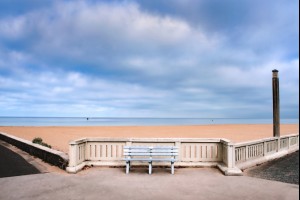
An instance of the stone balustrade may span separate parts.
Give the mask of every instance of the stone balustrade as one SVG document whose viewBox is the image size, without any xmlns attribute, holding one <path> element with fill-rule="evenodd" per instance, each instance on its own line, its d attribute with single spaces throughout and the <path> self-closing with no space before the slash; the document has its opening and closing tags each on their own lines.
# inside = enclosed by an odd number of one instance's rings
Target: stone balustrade
<svg viewBox="0 0 300 200">
<path fill-rule="evenodd" d="M 227 139 L 213 139 L 191 138 L 86 138 L 74 141 L 69 144 L 69 166 L 66 170 L 71 173 L 75 173 L 86 165 L 93 166 L 124 166 L 123 155 L 123 147 L 126 146 L 177 146 L 179 150 L 179 155 L 176 157 L 177 161 L 174 166 L 181 167 L 185 167 L 189 166 L 194 167 L 215 167 L 220 165 L 224 160 L 226 164 L 222 166 L 222 171 L 227 170 L 230 168 L 234 168 L 234 164 L 232 161 L 232 155 L 227 153 L 229 148 L 233 152 L 233 145 Z M 169 163 L 154 163 L 154 165 L 169 165 Z M 145 165 L 145 163 L 138 163 L 138 162 L 133 165 Z"/>
<path fill-rule="evenodd" d="M 126 146 L 177 146 L 179 150 L 179 155 L 176 157 L 177 161 L 174 166 L 181 167 L 218 167 L 225 175 L 240 175 L 242 169 L 276 158 L 283 156 L 299 149 L 299 134 L 285 136 L 268 138 L 249 142 L 237 143 L 232 143 L 228 140 L 224 139 L 183 138 L 83 138 L 69 143 L 69 166 L 66 170 L 71 173 L 75 173 L 87 165 L 90 166 L 124 166 L 123 155 L 123 147 Z M 168 163 L 154 163 L 157 165 L 168 165 Z M 145 165 L 145 163 L 136 163 L 133 165 Z"/>
<path fill-rule="evenodd" d="M 235 163 L 238 168 L 243 169 L 277 158 L 281 157 L 289 153 L 299 150 L 299 134 L 293 134 L 285 136 L 277 137 L 272 137 L 254 141 L 239 143 L 235 143 Z"/>
</svg>

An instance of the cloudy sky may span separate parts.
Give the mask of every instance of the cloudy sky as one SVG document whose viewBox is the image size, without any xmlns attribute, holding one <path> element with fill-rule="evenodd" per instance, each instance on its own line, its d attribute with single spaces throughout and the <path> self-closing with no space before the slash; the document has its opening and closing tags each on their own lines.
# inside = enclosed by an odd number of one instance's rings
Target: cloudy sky
<svg viewBox="0 0 300 200">
<path fill-rule="evenodd" d="M 0 116 L 71 116 L 108 117 L 151 117 L 256 118 L 272 118 L 272 69 L 279 69 L 281 105 L 281 117 L 286 118 L 299 118 L 299 0 L 293 0 L 180 0 L 98 0 L 81 1 L 29 0 L 0 0 Z"/>
</svg>

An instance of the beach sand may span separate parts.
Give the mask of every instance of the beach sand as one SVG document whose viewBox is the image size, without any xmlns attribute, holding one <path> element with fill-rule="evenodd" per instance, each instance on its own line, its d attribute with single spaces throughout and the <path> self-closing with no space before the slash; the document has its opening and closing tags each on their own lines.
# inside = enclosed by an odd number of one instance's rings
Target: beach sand
<svg viewBox="0 0 300 200">
<path fill-rule="evenodd" d="M 98 137 L 129 138 L 223 138 L 231 140 L 233 142 L 239 142 L 248 141 L 271 137 L 273 136 L 273 124 L 260 124 L 258 125 L 240 124 L 238 125 L 205 125 L 183 126 L 96 126 L 91 127 L 91 126 L 55 127 L 8 127 L 4 126 L 0 127 L 0 132 L 4 132 L 30 141 L 36 137 L 41 137 L 45 143 L 50 144 L 54 149 L 68 153 L 68 143 L 73 140 L 88 137 Z M 285 135 L 299 133 L 299 124 L 281 124 L 280 129 L 281 135 Z"/>
</svg>

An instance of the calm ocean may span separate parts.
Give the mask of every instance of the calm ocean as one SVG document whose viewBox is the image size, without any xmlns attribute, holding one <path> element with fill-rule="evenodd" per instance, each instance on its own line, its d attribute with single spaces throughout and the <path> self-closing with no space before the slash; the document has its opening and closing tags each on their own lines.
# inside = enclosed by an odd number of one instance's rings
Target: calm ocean
<svg viewBox="0 0 300 200">
<path fill-rule="evenodd" d="M 223 124 L 272 124 L 272 119 L 257 119 L 219 118 L 155 118 L 99 118 L 93 117 L 89 118 L 79 117 L 0 117 L 0 126 L 139 126 L 148 125 L 152 126 L 159 125 L 200 125 Z M 299 119 L 281 119 L 281 124 L 299 124 Z"/>
</svg>

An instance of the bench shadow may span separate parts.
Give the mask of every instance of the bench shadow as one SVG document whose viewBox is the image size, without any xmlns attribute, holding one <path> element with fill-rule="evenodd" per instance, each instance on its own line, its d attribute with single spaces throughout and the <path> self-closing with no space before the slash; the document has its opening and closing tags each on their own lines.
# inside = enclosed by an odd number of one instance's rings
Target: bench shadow
<svg viewBox="0 0 300 200">
<path fill-rule="evenodd" d="M 131 169 L 130 170 L 129 174 L 148 174 L 149 170 L 148 172 L 148 166 L 133 166 L 129 168 Z M 171 174 L 171 169 L 170 167 L 166 167 L 154 166 L 152 169 L 152 174 Z M 126 169 L 125 167 L 123 168 L 119 168 L 119 170 L 125 174 L 126 173 Z M 176 172 L 176 169 L 175 170 Z"/>
</svg>

